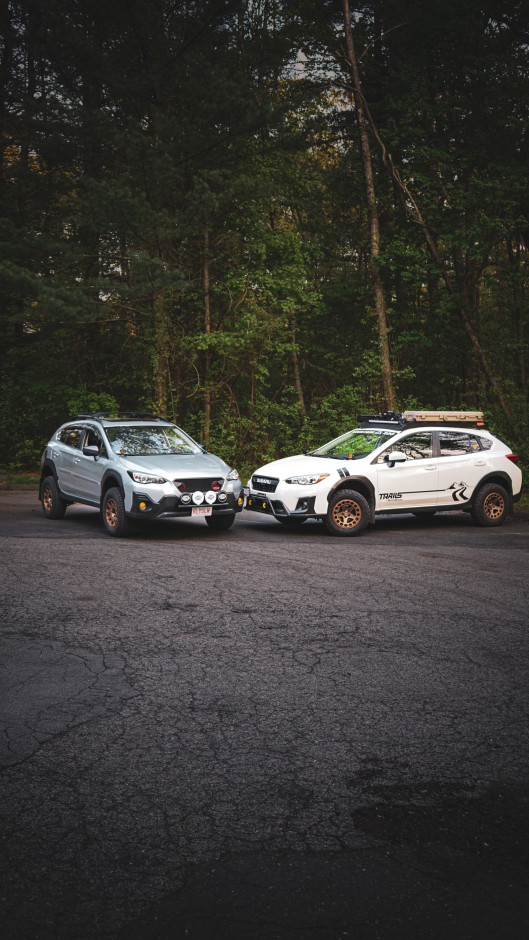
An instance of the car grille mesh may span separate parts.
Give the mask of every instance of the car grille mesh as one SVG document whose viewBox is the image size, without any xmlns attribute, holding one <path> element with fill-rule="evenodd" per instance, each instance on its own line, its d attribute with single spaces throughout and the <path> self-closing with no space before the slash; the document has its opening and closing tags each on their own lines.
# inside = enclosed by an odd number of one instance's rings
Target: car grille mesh
<svg viewBox="0 0 529 940">
<path fill-rule="evenodd" d="M 173 480 L 174 485 L 182 492 L 207 491 L 211 490 L 218 491 L 222 488 L 224 482 L 224 478 L 177 478 Z"/>
<path fill-rule="evenodd" d="M 265 477 L 258 475 L 254 475 L 252 478 L 252 488 L 260 492 L 274 493 L 279 482 L 278 478 Z"/>
</svg>

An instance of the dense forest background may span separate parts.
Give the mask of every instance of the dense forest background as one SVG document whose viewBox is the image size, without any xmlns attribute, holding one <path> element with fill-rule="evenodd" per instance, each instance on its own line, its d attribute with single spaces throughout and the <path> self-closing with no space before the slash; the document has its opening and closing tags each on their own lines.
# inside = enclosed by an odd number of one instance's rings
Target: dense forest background
<svg viewBox="0 0 529 940">
<path fill-rule="evenodd" d="M 2 467 L 36 468 L 43 443 L 58 424 L 80 410 L 153 410 L 174 419 L 199 440 L 243 469 L 334 436 L 355 424 L 358 412 L 410 407 L 483 409 L 492 425 L 528 460 L 529 6 L 525 0 L 370 0 L 113 0 L 105 5 L 93 0 L 0 0 L 1 61 L 0 266 Z"/>
</svg>

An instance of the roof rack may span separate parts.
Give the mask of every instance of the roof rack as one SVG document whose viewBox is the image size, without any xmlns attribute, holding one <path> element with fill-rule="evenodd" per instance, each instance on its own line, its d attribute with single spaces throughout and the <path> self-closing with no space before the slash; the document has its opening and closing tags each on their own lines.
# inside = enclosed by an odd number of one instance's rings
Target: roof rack
<svg viewBox="0 0 529 940">
<path fill-rule="evenodd" d="M 361 422 L 361 426 L 366 428 L 371 426 L 404 429 L 410 427 L 425 425 L 441 425 L 463 427 L 473 426 L 484 430 L 487 426 L 482 412 L 476 411 L 408 411 L 402 412 L 390 411 L 375 415 L 358 415 L 358 421 Z"/>
<path fill-rule="evenodd" d="M 400 429 L 406 428 L 406 422 L 402 415 L 396 411 L 389 411 L 379 414 L 370 414 L 358 415 L 358 419 L 361 423 L 362 427 L 376 426 L 377 427 L 390 427 Z"/>
<path fill-rule="evenodd" d="M 156 415 L 152 413 L 142 412 L 97 412 L 93 413 L 82 413 L 76 414 L 72 420 L 83 420 L 87 419 L 99 421 L 105 420 L 106 421 L 141 420 L 154 420 L 167 422 L 167 419 Z"/>
</svg>

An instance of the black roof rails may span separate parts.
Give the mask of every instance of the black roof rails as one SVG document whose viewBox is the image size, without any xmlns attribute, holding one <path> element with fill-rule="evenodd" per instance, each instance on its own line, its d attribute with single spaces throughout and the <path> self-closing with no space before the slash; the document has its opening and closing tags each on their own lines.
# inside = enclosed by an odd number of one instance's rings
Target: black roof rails
<svg viewBox="0 0 529 940">
<path fill-rule="evenodd" d="M 82 413 L 76 414 L 72 420 L 85 420 L 87 419 L 99 421 L 106 420 L 157 420 L 166 422 L 169 420 L 149 412 L 96 412 L 94 413 Z"/>
</svg>

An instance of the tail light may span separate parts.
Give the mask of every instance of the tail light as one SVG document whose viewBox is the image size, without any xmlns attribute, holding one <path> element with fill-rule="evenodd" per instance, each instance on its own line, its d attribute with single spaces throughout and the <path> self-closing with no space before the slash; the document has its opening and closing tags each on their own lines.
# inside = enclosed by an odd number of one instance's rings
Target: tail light
<svg viewBox="0 0 529 940">
<path fill-rule="evenodd" d="M 506 456 L 508 460 L 509 460 L 515 464 L 518 464 L 519 458 L 520 457 L 516 454 L 507 454 Z"/>
</svg>

